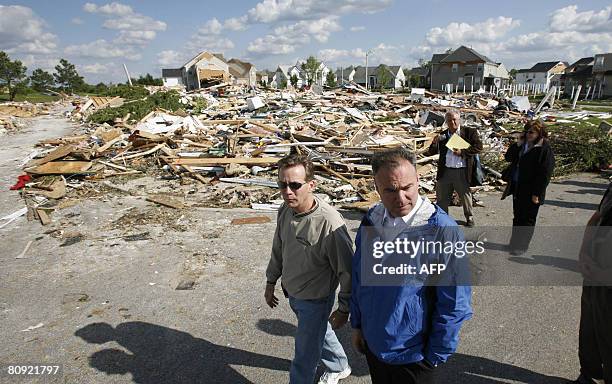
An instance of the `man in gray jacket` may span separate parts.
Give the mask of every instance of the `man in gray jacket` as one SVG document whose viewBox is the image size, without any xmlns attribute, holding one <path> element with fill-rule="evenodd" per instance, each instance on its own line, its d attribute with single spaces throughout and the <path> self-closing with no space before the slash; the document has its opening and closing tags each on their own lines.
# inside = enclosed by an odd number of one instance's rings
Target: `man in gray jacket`
<svg viewBox="0 0 612 384">
<path fill-rule="evenodd" d="M 278 185 L 285 203 L 279 209 L 271 256 L 266 272 L 267 282 L 265 292 L 265 300 L 272 309 L 278 305 L 278 299 L 275 295 L 276 281 L 282 277 L 282 287 L 298 320 L 295 342 L 295 355 L 291 365 L 290 384 L 306 383 L 312 384 L 319 360 L 326 366 L 326 372 L 321 376 L 319 384 L 335 383 L 351 374 L 346 355 L 333 330 L 342 327 L 348 320 L 351 289 L 352 242 L 342 217 L 336 210 L 313 194 L 315 186 L 313 165 L 306 156 L 290 155 L 279 161 Z M 338 309 L 332 313 L 336 290 L 339 284 L 340 288 L 338 295 Z"/>
</svg>

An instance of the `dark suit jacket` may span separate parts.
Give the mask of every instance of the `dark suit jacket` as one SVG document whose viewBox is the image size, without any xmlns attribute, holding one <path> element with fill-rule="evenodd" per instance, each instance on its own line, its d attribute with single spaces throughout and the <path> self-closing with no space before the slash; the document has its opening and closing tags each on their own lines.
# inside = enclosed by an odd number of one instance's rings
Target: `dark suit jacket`
<svg viewBox="0 0 612 384">
<path fill-rule="evenodd" d="M 470 144 L 470 147 L 462 151 L 462 156 L 466 163 L 467 181 L 470 185 L 472 178 L 474 163 L 474 156 L 482 151 L 483 146 L 476 128 L 467 127 L 461 126 L 459 135 Z M 439 153 L 437 177 L 438 181 L 442 177 L 446 169 L 446 155 L 448 151 L 446 144 L 452 135 L 447 128 L 441 134 L 442 137 L 437 144 L 432 143 L 428 150 L 428 155 L 431 156 Z"/>
<path fill-rule="evenodd" d="M 553 152 L 548 140 L 544 139 L 541 144 L 537 144 L 528 152 L 521 157 L 519 155 L 521 149 L 517 143 L 513 143 L 508 149 L 505 155 L 506 161 L 511 162 L 511 176 L 518 170 L 518 184 L 511 180 L 508 184 L 506 190 L 502 196 L 503 199 L 510 194 L 523 197 L 527 199 L 534 195 L 539 197 L 541 205 L 544 202 L 546 189 L 550 181 L 554 169 L 555 163 Z"/>
</svg>

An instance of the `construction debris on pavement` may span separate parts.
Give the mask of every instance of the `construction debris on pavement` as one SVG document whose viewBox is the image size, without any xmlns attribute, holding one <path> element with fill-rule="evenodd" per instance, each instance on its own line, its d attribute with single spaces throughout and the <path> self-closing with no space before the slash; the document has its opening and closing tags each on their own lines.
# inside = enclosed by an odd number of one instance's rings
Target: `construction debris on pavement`
<svg viewBox="0 0 612 384">
<path fill-rule="evenodd" d="M 87 123 L 88 116 L 102 109 L 119 107 L 127 102 L 120 97 L 92 97 L 73 101 L 72 119 L 82 124 L 80 130 L 73 135 L 40 142 L 33 152 L 23 160 L 23 169 L 28 178 L 16 180 L 25 201 L 29 217 L 48 224 L 52 211 L 62 206 L 62 200 L 85 198 L 93 193 L 137 194 L 154 205 L 179 210 L 192 206 L 221 207 L 245 207 L 267 210 L 277 208 L 282 201 L 276 185 L 278 160 L 293 151 L 309 155 L 316 165 L 317 191 L 329 202 L 347 209 L 365 209 L 377 201 L 369 158 L 375 151 L 404 145 L 416 154 L 421 193 L 434 198 L 437 156 L 428 156 L 427 151 L 432 140 L 442 129 L 445 112 L 451 108 L 460 110 L 465 125 L 477 127 L 485 147 L 481 156 L 487 178 L 475 191 L 489 191 L 503 187 L 498 164 L 515 132 L 521 130 L 525 120 L 533 114 L 533 108 L 526 96 L 510 98 L 484 93 L 452 95 L 415 89 L 408 95 L 372 93 L 353 83 L 334 90 L 299 91 L 283 90 L 257 90 L 243 86 L 220 84 L 195 92 L 180 92 L 180 102 L 184 107 L 177 111 L 153 110 L 137 121 L 128 114 L 114 120 L 112 125 Z M 126 179 L 148 177 L 173 185 L 163 191 L 138 192 L 121 185 Z M 602 119 L 611 119 L 608 113 L 577 112 L 563 113 L 548 109 L 541 116 L 550 121 L 576 121 L 595 115 Z M 197 201 L 188 197 L 195 189 L 199 193 Z M 2 111 L 8 107 L 0 107 L 0 124 L 6 121 Z M 154 92 L 164 91 L 157 86 Z"/>
</svg>

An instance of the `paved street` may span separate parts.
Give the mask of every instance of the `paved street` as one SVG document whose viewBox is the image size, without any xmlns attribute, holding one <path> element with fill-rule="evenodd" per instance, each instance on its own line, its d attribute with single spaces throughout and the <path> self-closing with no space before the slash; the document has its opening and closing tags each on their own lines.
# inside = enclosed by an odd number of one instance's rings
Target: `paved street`
<svg viewBox="0 0 612 384">
<path fill-rule="evenodd" d="M 154 207 L 136 194 L 99 194 L 53 214 L 53 223 L 45 228 L 22 217 L 0 230 L 0 332 L 2 364 L 62 364 L 62 374 L 55 379 L 45 378 L 26 382 L 92 383 L 280 383 L 288 381 L 288 369 L 292 355 L 295 318 L 285 300 L 273 311 L 263 301 L 264 275 L 275 225 L 275 214 L 241 209 L 226 210 L 197 207 L 184 211 Z M 474 317 L 463 328 L 458 352 L 438 373 L 440 383 L 558 383 L 578 375 L 577 351 L 580 287 L 548 286 L 535 287 L 481 286 L 473 288 Z M 548 202 L 540 211 L 540 226 L 582 226 L 597 206 L 609 181 L 594 174 L 582 174 L 555 181 L 548 190 Z M 38 140 L 66 135 L 72 130 L 64 119 L 41 117 L 29 128 L 17 134 L 3 137 L 0 149 L 0 218 L 24 206 L 17 192 L 7 190 L 19 173 L 18 165 Z M 499 201 L 500 193 L 480 194 L 485 206 L 474 208 L 478 226 L 511 224 L 511 200 Z M 341 383 L 369 383 L 365 360 L 351 351 L 349 329 L 339 331 L 355 373 Z M 231 218 L 267 215 L 273 220 L 264 224 L 231 226 Z M 64 246 L 54 230 L 80 232 L 83 241 Z M 157 181 L 145 177 L 126 183 L 126 187 L 136 191 L 149 188 Z M 354 212 L 343 212 L 352 236 L 362 215 Z M 195 290 L 174 290 L 188 276 L 196 279 Z M 119 236 L 147 232 L 144 240 L 129 241 Z M 23 259 L 16 259 L 29 241 L 33 243 Z M 1 383 L 25 382 L 1 375 Z M 460 207 L 451 207 L 452 215 L 460 215 Z"/>
</svg>

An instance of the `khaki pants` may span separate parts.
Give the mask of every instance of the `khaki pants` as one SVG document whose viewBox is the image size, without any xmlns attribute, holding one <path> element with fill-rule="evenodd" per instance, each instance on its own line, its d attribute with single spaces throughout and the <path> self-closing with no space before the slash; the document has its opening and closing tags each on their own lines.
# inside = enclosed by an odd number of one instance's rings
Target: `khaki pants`
<svg viewBox="0 0 612 384">
<path fill-rule="evenodd" d="M 462 203 L 464 213 L 466 220 L 473 219 L 472 208 L 472 196 L 467 179 L 466 168 L 446 168 L 442 177 L 436 182 L 436 193 L 437 205 L 441 207 L 444 211 L 448 213 L 448 207 L 452 198 L 453 191 L 457 192 Z"/>
</svg>

